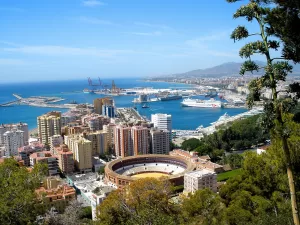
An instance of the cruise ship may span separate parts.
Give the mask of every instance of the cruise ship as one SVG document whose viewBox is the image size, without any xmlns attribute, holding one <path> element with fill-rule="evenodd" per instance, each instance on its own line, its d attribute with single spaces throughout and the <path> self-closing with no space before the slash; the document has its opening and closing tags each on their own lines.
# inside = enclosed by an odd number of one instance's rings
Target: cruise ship
<svg viewBox="0 0 300 225">
<path fill-rule="evenodd" d="M 182 106 L 191 107 L 208 108 L 221 108 L 222 106 L 222 105 L 221 101 L 213 100 L 215 99 L 205 100 L 193 99 L 187 98 L 189 99 L 185 99 L 181 102 Z"/>
</svg>

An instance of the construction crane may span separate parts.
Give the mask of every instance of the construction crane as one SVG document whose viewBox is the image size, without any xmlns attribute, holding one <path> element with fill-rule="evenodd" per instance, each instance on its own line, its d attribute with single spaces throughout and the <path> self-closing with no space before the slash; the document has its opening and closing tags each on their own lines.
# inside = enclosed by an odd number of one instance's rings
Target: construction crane
<svg viewBox="0 0 300 225">
<path fill-rule="evenodd" d="M 100 83 L 96 84 L 93 84 L 93 82 L 91 78 L 89 76 L 88 78 L 88 85 L 93 87 L 102 86 L 102 82 L 100 78 L 98 76 L 98 82 Z"/>
<path fill-rule="evenodd" d="M 118 95 L 120 91 L 119 87 L 118 89 L 117 86 L 115 84 L 114 80 L 112 80 L 112 84 L 111 91 L 112 94 L 117 94 Z"/>
</svg>

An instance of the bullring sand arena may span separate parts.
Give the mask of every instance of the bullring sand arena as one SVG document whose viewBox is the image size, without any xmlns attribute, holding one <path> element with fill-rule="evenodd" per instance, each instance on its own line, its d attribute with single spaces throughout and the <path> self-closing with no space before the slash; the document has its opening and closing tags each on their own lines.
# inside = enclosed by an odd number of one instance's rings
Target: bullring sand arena
<svg viewBox="0 0 300 225">
<path fill-rule="evenodd" d="M 150 172 L 148 173 L 142 173 L 130 176 L 132 177 L 139 178 L 149 178 L 147 177 L 156 178 L 167 177 L 168 175 L 166 174 L 154 172 Z"/>
<path fill-rule="evenodd" d="M 107 164 L 105 168 L 105 177 L 106 181 L 118 187 L 122 187 L 126 185 L 135 180 L 148 177 L 157 178 L 165 177 L 175 184 L 178 185 L 183 184 L 183 177 L 185 173 L 191 171 L 195 169 L 194 165 L 193 165 L 188 161 L 179 157 L 167 155 L 156 155 L 152 154 L 150 155 L 143 155 L 126 157 L 124 158 L 115 160 Z"/>
</svg>

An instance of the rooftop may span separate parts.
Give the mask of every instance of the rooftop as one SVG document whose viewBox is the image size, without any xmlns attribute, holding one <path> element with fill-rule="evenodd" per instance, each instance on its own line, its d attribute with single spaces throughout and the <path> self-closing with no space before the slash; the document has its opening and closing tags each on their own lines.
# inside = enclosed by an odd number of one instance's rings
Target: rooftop
<svg viewBox="0 0 300 225">
<path fill-rule="evenodd" d="M 186 175 L 196 178 L 200 178 L 204 176 L 209 175 L 215 174 L 215 173 L 209 170 L 205 169 L 200 169 L 202 170 L 198 170 L 186 173 Z"/>
</svg>

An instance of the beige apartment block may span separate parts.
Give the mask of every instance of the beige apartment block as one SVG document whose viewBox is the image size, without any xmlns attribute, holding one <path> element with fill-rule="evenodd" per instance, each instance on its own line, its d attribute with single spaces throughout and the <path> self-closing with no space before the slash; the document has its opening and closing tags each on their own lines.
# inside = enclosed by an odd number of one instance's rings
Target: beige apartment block
<svg viewBox="0 0 300 225">
<path fill-rule="evenodd" d="M 56 111 L 52 111 L 37 118 L 38 131 L 40 142 L 44 144 L 50 144 L 50 137 L 54 135 L 60 135 L 61 133 L 61 113 Z"/>
</svg>

